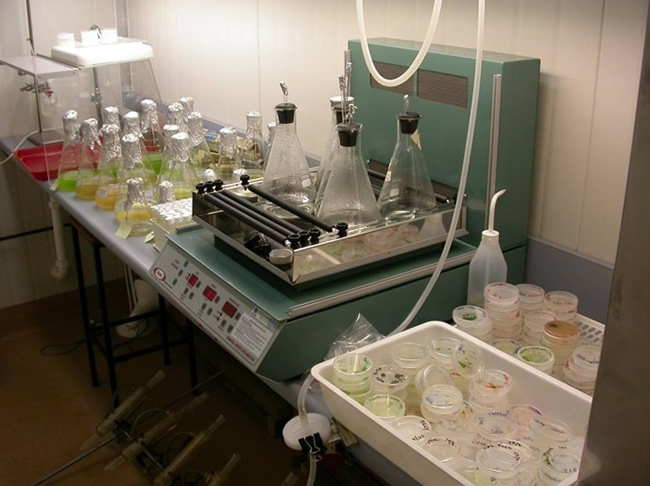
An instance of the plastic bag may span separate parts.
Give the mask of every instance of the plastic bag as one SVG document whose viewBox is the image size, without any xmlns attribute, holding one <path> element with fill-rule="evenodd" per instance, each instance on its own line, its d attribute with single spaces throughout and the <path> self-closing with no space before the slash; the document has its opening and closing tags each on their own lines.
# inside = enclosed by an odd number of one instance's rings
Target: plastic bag
<svg viewBox="0 0 650 486">
<path fill-rule="evenodd" d="M 328 352 L 325 357 L 325 360 L 330 359 L 355 350 L 366 345 L 376 342 L 386 337 L 377 331 L 375 327 L 361 314 L 358 314 L 356 318 L 349 327 L 344 330 L 334 341 L 330 347 Z"/>
</svg>

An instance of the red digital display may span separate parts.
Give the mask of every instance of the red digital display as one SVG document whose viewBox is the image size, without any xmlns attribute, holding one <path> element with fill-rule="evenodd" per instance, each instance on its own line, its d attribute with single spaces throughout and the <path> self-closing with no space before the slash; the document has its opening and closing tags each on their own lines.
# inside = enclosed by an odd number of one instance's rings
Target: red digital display
<svg viewBox="0 0 650 486">
<path fill-rule="evenodd" d="M 195 274 L 190 274 L 188 278 L 188 283 L 192 288 L 196 284 L 198 280 L 198 276 Z"/>
<path fill-rule="evenodd" d="M 213 301 L 215 298 L 217 294 L 215 290 L 209 287 L 206 287 L 203 292 L 204 297 L 210 301 Z"/>
<path fill-rule="evenodd" d="M 231 302 L 227 301 L 224 305 L 222 309 L 223 312 L 228 316 L 232 318 L 235 314 L 237 310 L 237 309 Z"/>
</svg>

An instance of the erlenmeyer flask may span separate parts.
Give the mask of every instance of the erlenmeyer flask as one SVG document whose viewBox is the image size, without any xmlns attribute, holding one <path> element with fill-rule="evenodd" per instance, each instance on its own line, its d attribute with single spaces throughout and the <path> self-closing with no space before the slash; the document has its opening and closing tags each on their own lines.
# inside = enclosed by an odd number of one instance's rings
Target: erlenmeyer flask
<svg viewBox="0 0 650 486">
<path fill-rule="evenodd" d="M 76 180 L 81 158 L 81 151 L 82 145 L 80 140 L 78 116 L 77 112 L 73 110 L 68 110 L 62 117 L 64 133 L 64 138 L 57 180 L 53 187 L 66 192 L 72 192 L 75 190 Z"/>
<path fill-rule="evenodd" d="M 332 123 L 319 168 L 315 184 L 317 194 L 315 204 L 316 211 L 318 211 L 331 171 L 333 161 L 336 157 L 340 147 L 338 135 L 336 128 L 337 124 L 343 123 L 342 96 L 336 96 L 329 99 L 332 113 Z M 354 100 L 351 96 L 348 99 L 348 105 L 352 104 Z"/>
<path fill-rule="evenodd" d="M 166 169 L 171 161 L 172 157 L 172 152 L 169 144 L 170 144 L 171 137 L 180 131 L 177 125 L 168 124 L 163 126 L 164 147 L 161 158 L 161 169 L 159 175 L 163 173 Z M 157 182 L 161 182 L 159 178 Z"/>
<path fill-rule="evenodd" d="M 80 199 L 89 200 L 94 200 L 98 185 L 98 165 L 101 155 L 101 144 L 99 140 L 98 122 L 93 117 L 82 122 L 80 130 L 82 145 L 81 154 L 81 158 L 75 186 L 75 193 Z"/>
<path fill-rule="evenodd" d="M 195 111 L 194 106 L 194 98 L 190 96 L 180 97 L 178 101 L 182 107 L 182 114 L 183 118 L 187 123 L 190 114 Z"/>
<path fill-rule="evenodd" d="M 119 130 L 121 126 L 120 122 L 119 111 L 117 107 L 113 106 L 109 106 L 104 108 L 103 113 L 103 126 L 110 125 L 117 125 Z"/>
<path fill-rule="evenodd" d="M 189 137 L 186 133 L 180 132 L 171 136 L 168 146 L 172 156 L 168 164 L 165 164 L 162 168 L 158 182 L 158 187 L 162 181 L 166 181 L 172 184 L 174 195 L 177 200 L 191 197 L 195 186 L 200 181 L 190 158 L 190 144 Z"/>
<path fill-rule="evenodd" d="M 122 157 L 120 141 L 120 131 L 119 126 L 110 124 L 103 126 L 100 132 L 103 141 L 102 146 L 101 156 L 98 167 L 98 185 L 95 197 L 95 203 L 100 209 L 111 210 L 114 208 L 119 187 L 117 176 L 122 163 Z"/>
<path fill-rule="evenodd" d="M 241 160 L 243 167 L 251 178 L 260 178 L 263 172 L 264 160 L 264 143 L 262 133 L 262 115 L 257 112 L 249 112 L 246 114 L 247 122 L 246 134 L 241 151 Z"/>
<path fill-rule="evenodd" d="M 286 102 L 276 105 L 276 127 L 272 146 L 268 162 L 265 169 L 262 189 L 289 203 L 301 207 L 308 212 L 312 212 L 315 196 L 315 190 L 311 179 L 308 165 L 296 132 L 295 116 L 297 107 L 293 103 Z M 266 208 L 286 217 L 286 211 L 282 211 L 271 205 Z"/>
<path fill-rule="evenodd" d="M 343 123 L 336 126 L 340 147 L 336 157 L 333 161 L 329 178 L 319 210 L 318 216 L 333 225 L 340 222 L 345 222 L 351 230 L 366 226 L 377 222 L 380 218 L 380 214 L 366 169 L 362 154 L 360 140 L 361 125 L 354 123 Z"/>
<path fill-rule="evenodd" d="M 188 124 L 190 144 L 191 148 L 190 157 L 198 173 L 202 173 L 205 169 L 211 169 L 217 172 L 213 158 L 205 138 L 205 132 L 203 128 L 201 114 L 197 112 L 192 112 L 187 119 Z"/>
<path fill-rule="evenodd" d="M 422 152 L 418 127 L 420 114 L 411 112 L 406 112 L 398 115 L 397 132 L 397 142 L 386 173 L 386 177 L 379 196 L 378 201 L 382 217 L 387 220 L 409 219 L 419 215 L 429 213 L 436 205 L 430 178 Z"/>
<path fill-rule="evenodd" d="M 181 132 L 188 133 L 188 128 L 183 106 L 180 102 L 176 102 L 168 105 L 168 123 L 178 126 Z"/>
<path fill-rule="evenodd" d="M 160 128 L 156 103 L 152 100 L 146 99 L 141 101 L 142 112 L 141 121 L 141 130 L 146 152 L 143 153 L 143 161 L 146 167 L 150 167 L 157 175 L 160 171 L 164 146 L 164 140 L 162 132 Z"/>
<path fill-rule="evenodd" d="M 126 221 L 132 225 L 131 234 L 144 234 L 149 231 L 139 227 L 145 225 L 150 229 L 149 219 L 150 217 L 148 208 L 153 199 L 153 190 L 150 180 L 150 175 L 143 163 L 140 142 L 137 136 L 131 133 L 122 136 L 122 150 L 123 162 L 122 167 L 118 173 L 119 186 L 114 210 L 116 219 L 121 223 Z M 140 233 L 135 227 L 137 225 L 144 233 Z"/>
<path fill-rule="evenodd" d="M 222 180 L 226 184 L 239 181 L 239 176 L 248 172 L 243 169 L 237 148 L 237 131 L 232 127 L 225 127 L 220 130 L 220 145 L 218 161 L 216 165 L 217 171 L 217 178 Z"/>
</svg>

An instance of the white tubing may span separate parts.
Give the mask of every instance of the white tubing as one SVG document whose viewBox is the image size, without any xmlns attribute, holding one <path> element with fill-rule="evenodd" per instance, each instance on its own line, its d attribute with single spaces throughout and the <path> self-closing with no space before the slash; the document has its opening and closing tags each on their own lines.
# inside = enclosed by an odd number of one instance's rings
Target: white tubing
<svg viewBox="0 0 650 486">
<path fill-rule="evenodd" d="M 314 379 L 311 373 L 309 373 L 302 385 L 299 392 L 297 400 L 297 408 L 302 426 L 305 431 L 310 431 L 309 422 L 307 414 L 306 405 L 306 400 L 307 394 L 312 383 L 313 383 Z"/>
<path fill-rule="evenodd" d="M 488 219 L 488 230 L 493 231 L 494 229 L 494 222 L 497 202 L 498 198 L 502 196 L 506 191 L 506 189 L 502 189 L 502 190 L 493 195 L 490 204 Z"/>
<path fill-rule="evenodd" d="M 469 120 L 464 156 L 457 198 L 448 235 L 439 260 L 434 272 L 418 300 L 402 323 L 388 335 L 394 335 L 406 329 L 421 309 L 441 274 L 449 253 L 460 214 L 470 165 L 471 154 L 477 113 L 481 80 L 483 52 L 485 6 L 485 0 L 478 0 L 478 16 L 477 39 L 475 69 Z"/>
<path fill-rule="evenodd" d="M 309 473 L 308 478 L 306 484 L 306 486 L 313 486 L 315 483 L 317 467 L 317 460 L 314 455 L 310 454 L 309 457 Z"/>
<path fill-rule="evenodd" d="M 432 42 L 436 32 L 442 4 L 442 0 L 435 0 L 431 18 L 428 29 L 421 47 L 413 62 L 405 72 L 397 78 L 391 79 L 384 78 L 376 69 L 372 60 L 368 43 L 363 8 L 363 0 L 356 0 L 357 23 L 361 39 L 361 46 L 364 59 L 370 73 L 375 80 L 382 85 L 388 87 L 393 87 L 398 86 L 409 79 L 421 65 Z"/>
</svg>

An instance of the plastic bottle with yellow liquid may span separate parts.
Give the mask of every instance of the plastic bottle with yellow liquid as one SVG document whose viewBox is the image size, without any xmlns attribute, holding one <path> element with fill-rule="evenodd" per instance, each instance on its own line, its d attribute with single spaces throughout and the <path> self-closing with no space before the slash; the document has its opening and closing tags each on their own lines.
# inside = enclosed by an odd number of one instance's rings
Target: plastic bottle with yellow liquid
<svg viewBox="0 0 650 486">
<path fill-rule="evenodd" d="M 98 185 L 98 165 L 101 155 L 101 144 L 99 138 L 98 121 L 93 118 L 83 120 L 80 130 L 82 144 L 81 153 L 81 158 L 75 186 L 75 195 L 81 199 L 88 200 L 94 200 Z"/>
<path fill-rule="evenodd" d="M 98 179 L 98 185 L 95 197 L 95 203 L 100 209 L 111 210 L 114 208 L 119 187 L 118 174 L 122 164 L 122 154 L 120 142 L 120 131 L 119 126 L 112 124 L 107 125 L 105 124 L 100 131 L 103 140 L 102 147 L 101 156 L 98 169 L 99 174 Z"/>
</svg>

